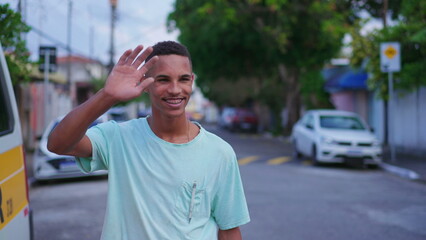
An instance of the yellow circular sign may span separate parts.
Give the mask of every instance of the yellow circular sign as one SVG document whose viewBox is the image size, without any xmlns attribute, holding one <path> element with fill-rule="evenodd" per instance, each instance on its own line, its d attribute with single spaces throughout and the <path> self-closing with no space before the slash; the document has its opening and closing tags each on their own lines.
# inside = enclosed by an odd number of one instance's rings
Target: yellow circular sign
<svg viewBox="0 0 426 240">
<path fill-rule="evenodd" d="M 389 46 L 385 49 L 384 54 L 390 59 L 391 59 L 397 55 L 397 50 L 391 46 Z"/>
</svg>

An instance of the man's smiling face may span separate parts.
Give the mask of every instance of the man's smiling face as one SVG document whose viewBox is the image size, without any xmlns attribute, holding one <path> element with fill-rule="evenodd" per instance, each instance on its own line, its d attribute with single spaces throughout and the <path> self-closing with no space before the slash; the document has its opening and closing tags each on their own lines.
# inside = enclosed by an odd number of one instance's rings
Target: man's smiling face
<svg viewBox="0 0 426 240">
<path fill-rule="evenodd" d="M 176 55 L 160 55 L 159 59 L 152 69 L 148 73 L 148 75 L 154 78 L 154 81 L 148 88 L 152 105 L 153 114 L 158 114 L 165 117 L 177 117 L 184 115 L 186 106 L 192 92 L 193 77 L 192 68 L 188 57 Z"/>
</svg>

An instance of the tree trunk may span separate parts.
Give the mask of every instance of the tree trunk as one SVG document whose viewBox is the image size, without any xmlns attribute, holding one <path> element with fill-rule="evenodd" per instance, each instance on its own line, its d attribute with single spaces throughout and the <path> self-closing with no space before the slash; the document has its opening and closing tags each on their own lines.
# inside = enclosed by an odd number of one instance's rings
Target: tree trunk
<svg viewBox="0 0 426 240">
<path fill-rule="evenodd" d="M 297 122 L 300 117 L 301 100 L 300 93 L 299 75 L 300 73 L 298 68 L 294 67 L 287 67 L 282 64 L 279 64 L 278 67 L 280 79 L 285 83 L 286 89 L 286 103 L 285 103 L 287 111 L 287 121 L 285 129 L 285 133 L 290 133 L 292 129 L 294 124 Z"/>
</svg>

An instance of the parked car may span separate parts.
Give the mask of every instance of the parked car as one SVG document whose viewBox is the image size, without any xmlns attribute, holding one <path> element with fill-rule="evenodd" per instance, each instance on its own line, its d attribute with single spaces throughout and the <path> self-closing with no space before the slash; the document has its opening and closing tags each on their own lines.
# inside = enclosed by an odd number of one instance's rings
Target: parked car
<svg viewBox="0 0 426 240">
<path fill-rule="evenodd" d="M 223 128 L 227 129 L 231 131 L 244 131 L 257 132 L 258 124 L 258 118 L 256 114 L 252 111 L 248 109 L 242 108 L 225 107 L 222 111 L 219 121 L 219 126 Z"/>
<path fill-rule="evenodd" d="M 108 171 L 98 171 L 93 173 L 87 174 L 82 172 L 78 167 L 74 157 L 65 155 L 59 155 L 49 151 L 47 148 L 47 143 L 49 135 L 62 119 L 64 117 L 59 117 L 52 121 L 45 130 L 39 142 L 39 147 L 35 151 L 33 159 L 33 171 L 35 179 L 39 181 L 43 180 L 60 179 L 82 177 L 94 175 L 106 175 Z M 92 123 L 91 127 L 101 123 L 107 121 L 107 115 L 103 115 Z"/>
<path fill-rule="evenodd" d="M 363 166 L 366 164 L 376 165 L 381 162 L 382 150 L 380 141 L 375 136 L 369 127 L 357 114 L 350 112 L 334 110 L 313 110 L 308 112 L 294 125 L 291 138 L 294 148 L 295 157 L 310 156 L 314 164 L 323 163 L 343 163 L 348 162 Z"/>
</svg>

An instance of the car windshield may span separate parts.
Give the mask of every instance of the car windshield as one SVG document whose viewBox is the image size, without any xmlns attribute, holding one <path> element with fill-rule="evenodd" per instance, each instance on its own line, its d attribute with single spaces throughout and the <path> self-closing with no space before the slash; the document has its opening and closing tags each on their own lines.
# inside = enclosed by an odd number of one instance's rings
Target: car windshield
<svg viewBox="0 0 426 240">
<path fill-rule="evenodd" d="M 365 126 L 362 123 L 357 117 L 349 116 L 320 116 L 320 125 L 322 128 L 337 129 L 342 129 L 361 130 L 365 130 Z"/>
</svg>

